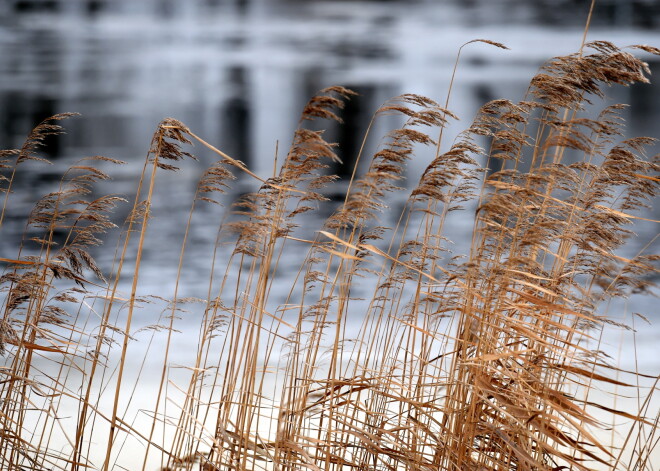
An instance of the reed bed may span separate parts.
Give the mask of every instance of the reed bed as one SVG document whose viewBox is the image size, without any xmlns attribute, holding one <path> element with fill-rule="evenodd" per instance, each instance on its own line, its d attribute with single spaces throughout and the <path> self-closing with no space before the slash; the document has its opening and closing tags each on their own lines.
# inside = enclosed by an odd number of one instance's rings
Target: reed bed
<svg viewBox="0 0 660 471">
<path fill-rule="evenodd" d="M 132 203 L 117 195 L 100 195 L 96 189 L 119 161 L 96 155 L 67 169 L 57 189 L 41 198 L 26 219 L 23 241 L 14 254 L 1 254 L 0 467 L 9 470 L 161 469 L 166 470 L 632 470 L 657 470 L 658 445 L 657 372 L 624 371 L 601 343 L 605 328 L 625 328 L 606 312 L 611 300 L 650 291 L 658 256 L 643 251 L 629 258 L 619 251 L 633 234 L 629 228 L 657 194 L 659 161 L 646 156 L 652 138 L 622 138 L 621 105 L 606 106 L 597 117 L 587 117 L 584 106 L 601 102 L 604 87 L 647 81 L 648 67 L 631 52 L 660 53 L 647 45 L 625 50 L 598 40 L 577 54 L 552 59 L 539 70 L 522 101 L 494 100 L 481 107 L 473 123 L 450 144 L 443 143 L 443 128 L 456 117 L 446 107 L 426 97 L 406 94 L 385 103 L 373 116 L 399 115 L 404 125 L 389 132 L 374 156 L 362 155 L 340 205 L 316 228 L 308 214 L 325 208 L 336 178 L 328 172 L 337 150 L 309 121 L 340 120 L 341 108 L 354 92 L 338 86 L 320 91 L 304 109 L 290 149 L 272 178 L 260 177 L 174 119 L 166 119 L 156 129 Z M 176 279 L 161 281 L 173 291 L 140 294 L 140 269 L 151 240 L 148 229 L 159 192 L 157 179 L 193 157 L 191 144 L 210 148 L 218 158 L 199 180 L 187 223 L 182 243 L 166 249 L 180 252 Z M 40 159 L 38 149 L 45 138 L 62 132 L 63 113 L 38 124 L 21 149 L 2 151 L 2 224 L 12 208 L 12 183 L 27 161 Z M 217 224 L 217 242 L 209 247 L 206 298 L 184 298 L 187 239 L 196 224 Z M 425 148 L 433 157 L 413 188 L 400 188 L 406 162 Z M 447 234 L 453 224 L 467 219 L 474 222 L 468 253 L 455 253 Z M 260 189 L 223 208 L 223 194 L 235 178 L 259 180 Z M 406 201 L 394 227 L 384 227 L 380 219 L 397 193 Z M 115 254 L 112 266 L 100 267 L 90 253 L 102 249 Z M 114 210 L 131 204 L 129 216 L 115 227 Z M 181 343 L 179 329 L 198 329 L 198 338 Z M 635 409 L 611 405 L 626 397 L 634 398 Z M 207 213 L 202 222 L 194 217 L 203 205 Z M 283 265 L 299 267 L 295 273 L 284 273 Z"/>
</svg>

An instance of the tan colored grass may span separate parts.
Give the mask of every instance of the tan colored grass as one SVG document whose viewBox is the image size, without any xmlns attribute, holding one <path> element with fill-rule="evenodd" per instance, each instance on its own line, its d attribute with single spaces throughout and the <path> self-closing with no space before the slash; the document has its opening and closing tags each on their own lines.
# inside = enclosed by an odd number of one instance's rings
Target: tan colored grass
<svg viewBox="0 0 660 471">
<path fill-rule="evenodd" d="M 653 469 L 659 416 L 653 407 L 658 378 L 645 390 L 642 371 L 622 371 L 601 349 L 603 329 L 621 324 L 603 314 L 609 300 L 650 289 L 648 275 L 657 272 L 657 255 L 621 256 L 618 251 L 633 234 L 626 227 L 656 194 L 658 161 L 644 156 L 652 141 L 646 138 L 621 139 L 620 106 L 609 106 L 595 119 L 582 113 L 585 103 L 603 98 L 602 87 L 647 81 L 648 66 L 632 54 L 600 40 L 575 55 L 551 59 L 533 79 L 523 102 L 496 100 L 483 105 L 472 125 L 447 147 L 441 133 L 453 113 L 429 98 L 408 94 L 389 101 L 374 114 L 400 114 L 405 125 L 391 131 L 362 174 L 355 172 L 342 205 L 317 228 L 313 240 L 299 233 L 307 214 L 326 204 L 325 188 L 335 180 L 326 169 L 338 157 L 321 132 L 304 128 L 313 119 L 339 120 L 341 107 L 354 93 L 338 86 L 325 89 L 309 102 L 277 175 L 263 179 L 173 119 L 164 120 L 155 132 L 129 217 L 120 232 L 114 266 L 107 272 L 98 267 L 89 252 L 113 226 L 109 215 L 122 200 L 116 196 L 92 197 L 93 184 L 108 177 L 93 162 L 120 164 L 100 156 L 75 165 L 64 175 L 59 190 L 42 198 L 27 219 L 26 235 L 39 231 L 12 254 L 3 254 L 1 343 L 4 365 L 0 371 L 0 457 L 2 469 L 119 469 L 129 453 L 135 466 L 180 470 L 274 469 L 464 470 Z M 139 294 L 140 271 L 152 206 L 158 203 L 157 175 L 192 157 L 186 150 L 193 141 L 215 151 L 219 159 L 201 177 L 180 246 L 168 247 L 180 253 L 174 291 L 155 300 Z M 218 242 L 207 250 L 212 261 L 206 300 L 180 299 L 188 236 L 198 205 L 218 203 L 234 176 L 259 179 L 262 188 L 234 204 L 232 216 L 218 226 Z M 21 150 L 2 152 L 4 202 L 0 224 L 11 207 L 11 185 L 24 160 L 37 158 L 38 145 L 46 135 L 61 131 L 58 115 L 36 127 Z M 184 308 L 199 316 L 199 337 L 182 381 L 173 345 Z M 162 307 L 149 310 L 149 348 L 133 381 L 127 368 L 136 345 L 135 311 L 149 302 Z M 460 211 L 475 221 L 469 253 L 456 255 L 444 233 Z M 422 145 L 436 152 L 414 188 L 399 189 L 405 165 Z M 396 227 L 383 227 L 380 220 L 394 192 L 410 192 Z M 297 275 L 286 278 L 290 291 L 284 303 L 274 302 L 282 265 L 300 264 Z M 635 410 L 617 410 L 600 393 L 640 397 Z M 602 431 L 615 422 L 623 440 L 604 441 Z M 143 410 L 140 421 L 127 413 L 136 401 Z M 155 383 L 143 379 L 149 370 L 159 373 Z M 121 293 L 122 281 L 131 279 L 129 292 Z M 660 52 L 648 46 L 633 46 L 650 54 Z M 219 256 L 231 244 L 231 256 Z"/>
</svg>

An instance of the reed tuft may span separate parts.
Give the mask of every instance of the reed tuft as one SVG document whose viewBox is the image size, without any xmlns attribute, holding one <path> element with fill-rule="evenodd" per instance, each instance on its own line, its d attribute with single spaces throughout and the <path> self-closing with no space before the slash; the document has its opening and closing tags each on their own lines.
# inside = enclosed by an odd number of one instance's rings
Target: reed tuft
<svg viewBox="0 0 660 471">
<path fill-rule="evenodd" d="M 306 104 L 288 152 L 274 175 L 263 179 L 171 117 L 161 122 L 153 136 L 126 220 L 119 222 L 113 214 L 128 201 L 117 195 L 99 196 L 97 187 L 121 161 L 98 156 L 79 161 L 65 172 L 56 190 L 41 197 L 25 220 L 25 228 L 15 254 L 2 254 L 0 342 L 0 466 L 6 470 L 159 469 L 166 470 L 368 470 L 652 470 L 658 457 L 657 374 L 622 369 L 603 344 L 605 329 L 633 330 L 642 313 L 624 323 L 606 314 L 612 300 L 652 291 L 659 256 L 643 250 L 631 256 L 622 251 L 635 235 L 631 226 L 657 197 L 660 161 L 646 156 L 654 141 L 643 137 L 623 139 L 622 105 L 608 106 L 593 118 L 584 109 L 604 98 L 604 87 L 647 82 L 648 66 L 633 54 L 605 41 L 594 41 L 576 54 L 552 59 L 539 70 L 522 101 L 494 100 L 481 107 L 473 123 L 449 145 L 442 142 L 444 126 L 457 117 L 447 108 L 426 97 L 407 93 L 386 102 L 373 116 L 398 115 L 404 124 L 386 134 L 379 149 L 354 172 L 341 203 L 317 224 L 330 202 L 331 164 L 337 161 L 336 146 L 307 124 L 315 120 L 341 121 L 341 108 L 355 93 L 339 86 L 324 89 Z M 158 175 L 194 158 L 191 144 L 210 148 L 218 157 L 199 179 L 180 245 L 157 247 L 148 229 L 159 194 Z M 26 160 L 44 161 L 38 151 L 45 138 L 62 132 L 63 113 L 38 124 L 21 149 L 0 152 L 0 186 L 4 197 L 0 227 L 12 209 L 13 181 Z M 217 240 L 208 249 L 208 272 L 193 279 L 207 281 L 206 298 L 186 297 L 187 266 L 204 266 L 186 257 L 190 236 L 198 226 L 213 224 L 217 213 Z M 141 293 L 141 268 L 152 249 L 179 252 L 175 277 L 157 281 L 164 289 L 150 296 Z M 401 188 L 406 163 L 425 149 L 433 158 L 411 188 Z M 456 253 L 448 235 L 457 220 L 474 223 L 468 253 Z M 234 198 L 231 182 L 237 178 L 258 181 L 258 191 Z M 658 48 L 642 45 L 631 48 L 660 56 Z M 392 217 L 392 201 L 403 201 L 401 213 Z M 635 409 L 615 405 L 635 396 Z M 503 44 L 476 40 L 501 49 Z"/>
</svg>

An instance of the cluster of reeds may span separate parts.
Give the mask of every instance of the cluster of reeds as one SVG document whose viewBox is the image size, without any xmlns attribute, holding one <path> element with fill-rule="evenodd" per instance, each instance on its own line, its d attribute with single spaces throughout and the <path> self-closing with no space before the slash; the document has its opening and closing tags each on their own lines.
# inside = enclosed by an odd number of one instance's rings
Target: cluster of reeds
<svg viewBox="0 0 660 471">
<path fill-rule="evenodd" d="M 615 322 L 602 313 L 610 299 L 648 290 L 656 256 L 643 253 L 626 259 L 618 251 L 632 234 L 627 227 L 656 194 L 660 165 L 644 155 L 650 138 L 623 139 L 618 105 L 606 107 L 596 118 L 585 117 L 583 106 L 603 96 L 603 86 L 646 82 L 647 65 L 633 55 L 606 42 L 592 42 L 582 53 L 550 60 L 533 79 L 524 101 L 495 100 L 482 107 L 473 123 L 444 151 L 442 131 L 453 113 L 429 98 L 405 94 L 383 105 L 374 115 L 400 114 L 405 124 L 389 133 L 362 173 L 356 172 L 338 209 L 311 232 L 308 215 L 327 204 L 326 188 L 335 179 L 327 170 L 337 155 L 322 133 L 304 127 L 312 119 L 339 120 L 338 111 L 353 92 L 337 86 L 324 90 L 307 104 L 290 148 L 276 176 L 264 180 L 172 118 L 161 122 L 153 138 L 130 213 L 106 251 L 117 250 L 112 267 L 99 267 L 90 254 L 114 225 L 111 213 L 124 198 L 96 195 L 93 185 L 109 176 L 101 169 L 121 162 L 99 156 L 83 160 L 66 171 L 57 190 L 41 198 L 27 219 L 24 237 L 15 254 L 2 254 L 0 342 L 3 364 L 0 370 L 0 466 L 6 470 L 163 469 L 457 470 L 653 469 L 659 414 L 653 407 L 657 378 L 647 390 L 639 386 L 640 372 L 621 371 L 599 344 L 604 327 Z M 219 160 L 202 175 L 190 210 L 173 291 L 149 300 L 138 289 L 152 206 L 158 202 L 157 174 L 174 170 L 193 142 L 213 149 Z M 180 298 L 187 240 L 198 206 L 223 202 L 222 194 L 235 177 L 261 180 L 261 189 L 234 202 L 231 218 L 219 219 L 217 243 L 207 249 L 212 260 L 206 299 Z M 24 162 L 35 158 L 42 139 L 61 132 L 59 114 L 37 126 L 22 148 L 1 153 L 3 205 L 0 227 L 11 208 L 12 181 Z M 399 188 L 406 163 L 424 145 L 435 156 L 411 190 Z M 469 253 L 453 253 L 446 229 L 461 217 L 475 219 Z M 180 374 L 180 352 L 174 347 L 183 314 L 186 324 L 199 323 L 199 337 L 185 353 L 193 359 Z M 383 227 L 380 219 L 394 193 L 410 192 L 395 227 Z M 639 397 L 637 410 L 619 410 L 609 405 L 607 393 Z M 149 345 L 136 375 L 134 354 L 140 342 Z M 149 317 L 147 338 L 134 327 L 138 308 L 142 321 Z M 281 275 L 282 265 L 299 264 L 298 273 Z M 609 441 L 599 430 L 614 426 L 617 439 Z M 284 302 L 276 301 L 283 284 L 290 290 Z M 128 414 L 130 404 L 138 402 L 139 419 Z M 660 50 L 646 46 L 634 46 L 654 55 Z M 156 379 L 142 380 L 147 369 Z"/>
</svg>

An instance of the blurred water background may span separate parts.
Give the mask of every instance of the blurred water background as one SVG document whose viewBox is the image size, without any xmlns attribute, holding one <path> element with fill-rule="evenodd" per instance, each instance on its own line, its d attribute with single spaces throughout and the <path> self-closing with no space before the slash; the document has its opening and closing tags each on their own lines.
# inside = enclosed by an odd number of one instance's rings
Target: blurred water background
<svg viewBox="0 0 660 471">
<path fill-rule="evenodd" d="M 30 197 L 46 192 L 57 183 L 64 169 L 83 156 L 102 155 L 127 161 L 128 165 L 114 172 L 113 192 L 130 193 L 157 124 L 165 117 L 179 118 L 195 132 L 264 177 L 270 176 L 277 143 L 280 157 L 289 144 L 300 113 L 308 98 L 325 85 L 343 85 L 361 93 L 345 109 L 343 127 L 329 125 L 328 138 L 339 143 L 339 153 L 345 164 L 334 169 L 345 177 L 349 174 L 371 115 L 385 100 L 401 93 L 417 93 L 444 102 L 458 48 L 470 39 L 483 38 L 504 43 L 511 49 L 507 52 L 482 44 L 473 44 L 464 49 L 449 107 L 462 120 L 452 125 L 444 140 L 447 148 L 455 134 L 468 126 L 480 105 L 493 98 L 521 99 L 539 64 L 552 57 L 578 51 L 590 2 L 586 0 L 543 0 L 532 2 L 515 0 L 369 1 L 222 0 L 5 0 L 0 3 L 0 142 L 5 149 L 20 146 L 30 129 L 43 118 L 61 112 L 78 112 L 82 117 L 65 121 L 68 135 L 48 140 L 45 153 L 56 165 L 31 167 L 29 172 L 20 172 L 16 191 L 29 190 L 24 199 L 12 197 L 13 209 L 23 201 L 29 209 Z M 660 3 L 655 1 L 599 0 L 588 39 L 606 39 L 618 45 L 660 44 Z M 607 89 L 608 102 L 630 103 L 625 115 L 628 136 L 643 135 L 659 138 L 660 86 L 640 85 Z M 192 192 L 200 174 L 215 158 L 200 147 L 195 150 L 202 161 L 176 177 L 175 183 L 160 197 L 174 230 L 181 225 L 171 211 L 191 200 L 180 196 Z M 414 182 L 428 162 L 424 154 L 410 163 L 408 177 Z M 392 124 L 378 121 L 366 156 Z M 660 76 L 660 62 L 649 56 L 651 70 Z M 5 234 L 1 247 L 13 244 Z M 607 103 L 596 103 L 594 109 L 600 110 Z"/>
<path fill-rule="evenodd" d="M 44 152 L 55 165 L 29 165 L 19 173 L 7 222 L 0 237 L 0 257 L 14 257 L 26 215 L 37 197 L 55 189 L 64 170 L 79 158 L 99 154 L 129 162 L 111 172 L 115 179 L 97 190 L 133 196 L 150 139 L 160 120 L 172 116 L 182 121 L 200 136 L 246 164 L 263 178 L 271 175 L 277 142 L 282 157 L 307 99 L 322 87 L 339 84 L 360 92 L 343 113 L 345 125 L 328 129 L 329 139 L 338 141 L 343 165 L 334 170 L 348 176 L 371 115 L 385 100 L 401 93 L 417 93 L 444 102 L 458 48 L 471 39 L 483 38 L 503 43 L 511 49 L 507 52 L 480 43 L 465 47 L 449 106 L 462 120 L 450 127 L 444 139 L 448 146 L 454 136 L 469 125 L 480 105 L 494 98 L 522 99 L 530 79 L 544 60 L 579 50 L 590 1 L 584 0 L 425 0 L 395 1 L 228 0 L 0 0 L 0 147 L 19 148 L 30 129 L 43 118 L 61 112 L 79 112 L 82 116 L 64 121 L 68 134 L 48 141 Z M 215 158 L 197 145 L 198 163 L 186 164 L 180 174 L 160 177 L 140 285 L 142 292 L 171 296 L 179 250 L 166 250 L 169 244 L 179 247 L 195 185 L 202 172 Z M 660 2 L 651 0 L 599 0 L 588 39 L 605 39 L 619 45 L 640 44 L 660 45 Z M 624 113 L 628 136 L 644 135 L 660 138 L 660 85 L 608 88 L 608 101 L 631 104 Z M 206 297 L 209 257 L 221 215 L 217 209 L 200 209 L 214 224 L 194 226 L 189 245 L 183 295 Z M 642 370 L 655 375 L 660 369 L 656 346 L 658 327 L 637 332 Z M 615 315 L 639 310 L 652 318 L 654 301 L 647 297 L 609 308 Z M 463 223 L 453 229 L 457 252 L 466 253 L 473 213 L 468 210 Z M 657 234 L 656 224 L 638 225 L 639 240 L 628 250 L 633 254 Z M 421 156 L 409 164 L 408 176 L 414 182 L 429 160 Z M 227 197 L 228 201 L 257 186 L 250 181 L 239 181 Z M 106 270 L 112 262 L 113 250 L 102 250 L 94 254 Z M 379 122 L 372 133 L 379 138 L 391 127 L 387 120 Z M 655 77 L 660 77 L 660 60 L 645 56 Z M 395 225 L 395 211 L 384 213 L 384 224 Z M 634 355 L 627 355 L 623 366 L 634 366 Z M 645 217 L 660 219 L 658 208 Z M 377 138 L 367 146 L 369 152 L 379 143 Z M 311 230 L 317 229 L 320 221 L 310 221 Z M 288 271 L 294 274 L 299 265 L 292 264 Z M 128 208 L 119 211 L 118 218 L 125 216 Z"/>
</svg>

